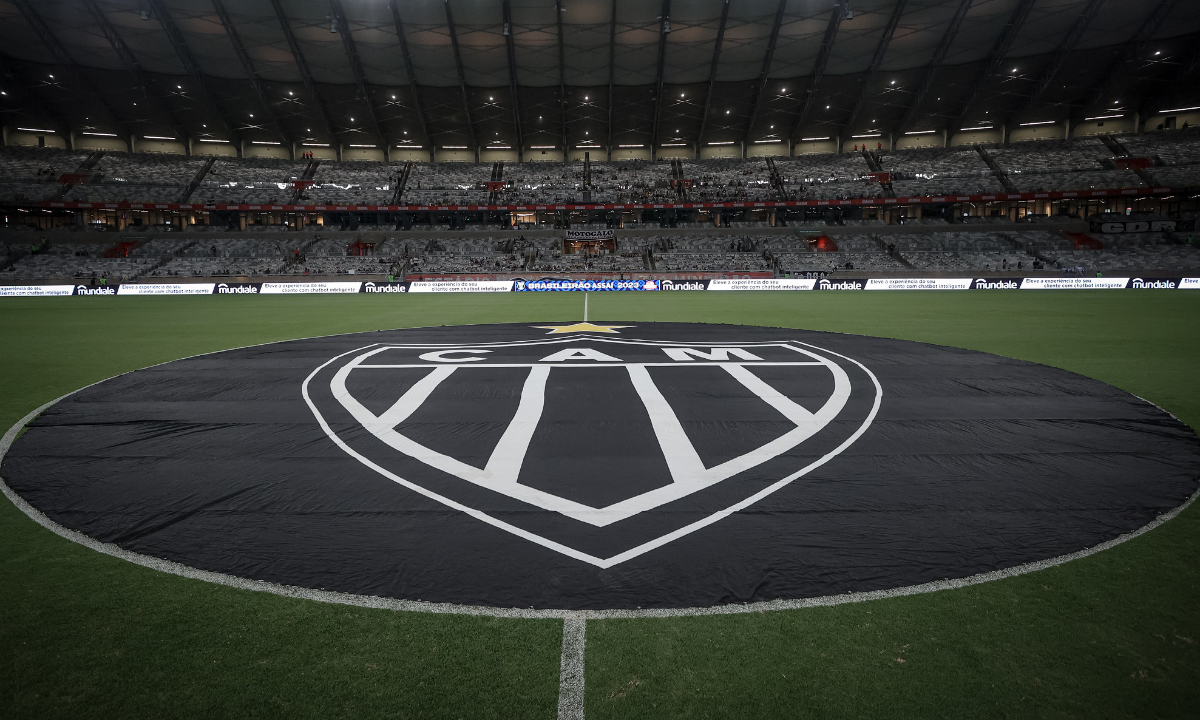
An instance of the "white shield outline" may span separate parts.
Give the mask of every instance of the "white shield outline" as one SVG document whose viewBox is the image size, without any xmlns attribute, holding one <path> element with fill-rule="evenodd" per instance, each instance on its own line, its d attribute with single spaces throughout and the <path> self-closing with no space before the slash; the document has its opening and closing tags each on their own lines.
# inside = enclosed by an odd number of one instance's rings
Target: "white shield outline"
<svg viewBox="0 0 1200 720">
<path fill-rule="evenodd" d="M 380 474 L 427 497 L 549 549 L 602 568 L 611 567 L 682 537 L 753 504 L 837 456 L 862 436 L 877 415 L 883 390 L 876 376 L 858 360 L 800 341 L 750 342 L 709 342 L 649 341 L 630 338 L 608 338 L 585 334 L 563 338 L 487 343 L 430 344 L 376 343 L 342 353 L 319 366 L 303 381 L 302 395 L 325 433 L 344 451 Z M 581 341 L 663 347 L 786 347 L 814 360 L 794 363 L 719 361 L 704 363 L 622 363 L 647 409 L 672 474 L 673 483 L 603 508 L 592 508 L 515 482 L 541 412 L 542 389 L 553 366 L 577 368 L 610 364 L 520 363 L 519 367 L 531 367 L 516 414 L 484 469 L 476 468 L 425 447 L 397 433 L 394 428 L 419 407 L 434 389 L 461 365 L 404 365 L 362 366 L 362 361 L 389 348 L 432 349 L 506 347 L 575 343 Z M 539 507 L 601 527 L 699 491 L 788 451 L 820 430 L 842 411 L 850 394 L 849 378 L 838 364 L 798 346 L 804 346 L 855 364 L 869 376 L 876 390 L 873 405 L 862 425 L 836 448 L 810 464 L 737 503 L 682 528 L 608 558 L 595 557 L 523 529 L 452 500 L 401 477 L 354 451 L 332 430 L 310 397 L 309 384 L 318 373 L 347 355 L 361 354 L 336 372 L 330 388 L 338 402 L 373 435 L 400 452 L 457 477 Z M 797 428 L 753 451 L 711 468 L 704 468 L 669 405 L 650 381 L 645 365 L 679 366 L 722 365 L 733 377 L 794 423 Z M 835 391 L 816 414 L 802 408 L 741 367 L 747 365 L 825 365 L 834 375 Z M 345 389 L 345 380 L 353 370 L 375 367 L 432 367 L 432 372 L 409 389 L 389 410 L 378 416 L 363 406 Z M 492 363 L 484 367 L 505 366 Z"/>
</svg>

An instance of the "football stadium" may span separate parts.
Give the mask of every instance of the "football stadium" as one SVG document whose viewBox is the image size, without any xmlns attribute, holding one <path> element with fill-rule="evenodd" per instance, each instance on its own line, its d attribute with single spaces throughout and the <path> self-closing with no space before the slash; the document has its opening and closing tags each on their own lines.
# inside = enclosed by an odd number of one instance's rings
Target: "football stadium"
<svg viewBox="0 0 1200 720">
<path fill-rule="evenodd" d="M 0 636 L 4 718 L 1195 718 L 1200 698 L 1200 246 L 1200 3 L 1167 0 L 0 0 L 0 416 Z"/>
</svg>

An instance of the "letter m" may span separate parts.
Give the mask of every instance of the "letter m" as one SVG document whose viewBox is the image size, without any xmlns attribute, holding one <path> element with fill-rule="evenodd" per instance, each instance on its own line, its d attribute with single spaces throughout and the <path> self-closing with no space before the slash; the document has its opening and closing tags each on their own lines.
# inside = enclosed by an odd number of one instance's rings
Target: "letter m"
<svg viewBox="0 0 1200 720">
<path fill-rule="evenodd" d="M 664 352 L 673 360 L 689 362 L 698 359 L 713 361 L 729 361 L 731 356 L 744 360 L 761 360 L 763 359 L 741 348 L 732 347 L 728 348 L 722 347 L 717 347 L 708 352 L 692 348 L 663 348 Z"/>
</svg>

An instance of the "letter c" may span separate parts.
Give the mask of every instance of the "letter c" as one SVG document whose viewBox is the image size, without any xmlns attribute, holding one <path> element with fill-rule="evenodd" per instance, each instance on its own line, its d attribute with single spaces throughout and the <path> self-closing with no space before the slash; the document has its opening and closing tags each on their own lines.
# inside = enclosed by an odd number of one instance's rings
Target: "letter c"
<svg viewBox="0 0 1200 720">
<path fill-rule="evenodd" d="M 418 356 L 422 360 L 436 362 L 471 362 L 484 360 L 484 358 L 478 357 L 466 357 L 454 358 L 446 356 L 452 353 L 468 353 L 475 354 L 490 353 L 490 350 L 471 350 L 451 349 L 449 350 L 442 350 L 425 353 Z"/>
</svg>

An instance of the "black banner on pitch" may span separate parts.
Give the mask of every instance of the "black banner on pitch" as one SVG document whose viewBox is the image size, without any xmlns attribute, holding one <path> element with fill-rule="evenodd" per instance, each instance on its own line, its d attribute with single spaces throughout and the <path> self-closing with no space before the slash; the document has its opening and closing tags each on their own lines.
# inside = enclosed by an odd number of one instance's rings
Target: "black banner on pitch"
<svg viewBox="0 0 1200 720">
<path fill-rule="evenodd" d="M 104 542 L 207 570 L 290 585 L 378 596 L 491 606 L 587 609 L 695 607 L 895 588 L 1000 569 L 1085 549 L 1143 526 L 1191 496 L 1200 474 L 1200 438 L 1171 415 L 1121 390 L 1070 372 L 978 352 L 886 339 L 758 327 L 625 321 L 427 328 L 314 338 L 203 355 L 128 373 L 82 390 L 45 410 L 11 446 L 0 472 L 12 489 L 55 521 Z"/>
</svg>

